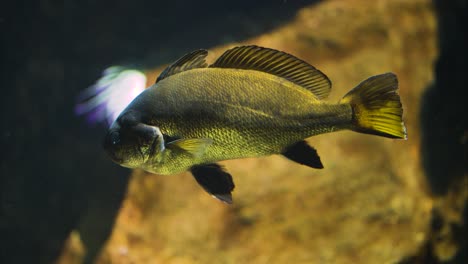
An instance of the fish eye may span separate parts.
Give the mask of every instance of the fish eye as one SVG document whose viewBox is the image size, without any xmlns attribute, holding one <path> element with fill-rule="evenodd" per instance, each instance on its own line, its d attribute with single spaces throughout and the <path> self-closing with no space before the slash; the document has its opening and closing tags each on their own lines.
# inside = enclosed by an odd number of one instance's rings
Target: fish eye
<svg viewBox="0 0 468 264">
<path fill-rule="evenodd" d="M 115 145 L 119 143 L 120 141 L 120 136 L 118 132 L 116 131 L 114 131 L 110 133 L 109 137 L 112 144 L 113 145 Z"/>
</svg>

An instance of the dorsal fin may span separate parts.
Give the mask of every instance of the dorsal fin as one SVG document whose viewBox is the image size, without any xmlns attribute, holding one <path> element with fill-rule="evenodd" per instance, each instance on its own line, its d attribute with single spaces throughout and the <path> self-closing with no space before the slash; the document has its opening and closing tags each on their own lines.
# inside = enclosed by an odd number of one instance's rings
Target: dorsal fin
<svg viewBox="0 0 468 264">
<path fill-rule="evenodd" d="M 307 63 L 287 53 L 267 48 L 260 47 L 252 45 L 253 46 L 243 46 L 232 48 L 224 53 L 209 67 L 222 68 L 230 68 L 254 70 L 260 71 L 275 75 L 286 79 L 310 91 L 320 99 L 326 98 L 329 94 L 331 89 L 331 82 L 326 75 Z"/>
<path fill-rule="evenodd" d="M 175 62 L 166 68 L 160 75 L 157 79 L 156 83 L 163 79 L 175 74 L 192 69 L 197 68 L 203 68 L 207 66 L 205 59 L 208 53 L 207 50 L 201 49 L 187 54 L 180 58 Z"/>
</svg>

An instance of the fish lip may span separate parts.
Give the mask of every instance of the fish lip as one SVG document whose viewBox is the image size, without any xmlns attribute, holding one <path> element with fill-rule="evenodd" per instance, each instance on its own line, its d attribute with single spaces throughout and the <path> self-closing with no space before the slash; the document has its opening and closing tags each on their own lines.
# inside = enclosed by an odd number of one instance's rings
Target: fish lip
<svg viewBox="0 0 468 264">
<path fill-rule="evenodd" d="M 122 164 L 124 161 L 124 159 L 122 158 L 118 158 L 115 154 L 110 151 L 106 150 L 107 154 L 112 161 L 118 164 Z"/>
<path fill-rule="evenodd" d="M 111 157 L 111 158 L 115 163 L 122 164 L 123 163 L 123 159 L 120 158 L 120 159 L 114 156 L 115 157 Z"/>
</svg>

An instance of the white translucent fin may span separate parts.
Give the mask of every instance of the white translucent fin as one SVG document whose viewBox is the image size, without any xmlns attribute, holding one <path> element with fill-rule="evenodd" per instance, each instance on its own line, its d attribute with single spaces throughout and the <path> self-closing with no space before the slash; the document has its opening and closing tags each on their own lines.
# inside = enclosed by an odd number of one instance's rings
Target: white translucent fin
<svg viewBox="0 0 468 264">
<path fill-rule="evenodd" d="M 84 90 L 78 97 L 78 102 L 75 108 L 76 115 L 84 115 L 89 123 L 99 123 L 105 121 L 110 125 L 130 102 L 144 90 L 146 86 L 146 76 L 140 71 L 118 66 L 113 66 L 106 69 L 103 73 L 101 78 L 93 85 Z"/>
</svg>

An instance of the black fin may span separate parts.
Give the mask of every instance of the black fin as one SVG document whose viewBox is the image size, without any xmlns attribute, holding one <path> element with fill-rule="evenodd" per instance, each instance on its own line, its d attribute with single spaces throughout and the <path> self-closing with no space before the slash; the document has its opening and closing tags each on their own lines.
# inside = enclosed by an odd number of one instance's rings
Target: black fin
<svg viewBox="0 0 468 264">
<path fill-rule="evenodd" d="M 299 141 L 289 146 L 283 151 L 282 155 L 291 160 L 304 165 L 314 168 L 319 169 L 323 169 L 323 165 L 321 162 L 320 158 L 317 153 L 316 149 L 310 146 L 304 141 Z"/>
<path fill-rule="evenodd" d="M 202 49 L 200 49 L 187 54 L 180 58 L 175 62 L 166 68 L 160 75 L 157 79 L 156 83 L 165 78 L 178 73 L 192 69 L 197 68 L 203 68 L 207 67 L 205 59 L 209 51 Z"/>
<path fill-rule="evenodd" d="M 196 165 L 191 168 L 191 172 L 198 183 L 210 194 L 216 198 L 226 203 L 231 204 L 232 202 L 232 197 L 231 192 L 235 186 L 233 182 L 232 178 L 230 174 L 224 171 L 223 167 L 214 163 L 212 164 Z"/>
<path fill-rule="evenodd" d="M 326 75 L 307 63 L 287 53 L 267 48 L 255 46 L 240 46 L 228 50 L 223 54 L 209 67 L 222 68 L 229 68 L 255 70 L 264 72 L 284 78 L 310 91 L 320 99 L 326 98 L 329 94 L 331 89 L 331 82 Z"/>
</svg>

